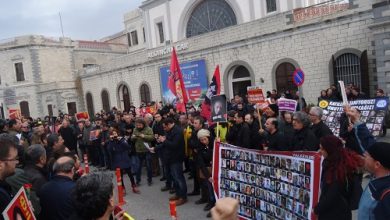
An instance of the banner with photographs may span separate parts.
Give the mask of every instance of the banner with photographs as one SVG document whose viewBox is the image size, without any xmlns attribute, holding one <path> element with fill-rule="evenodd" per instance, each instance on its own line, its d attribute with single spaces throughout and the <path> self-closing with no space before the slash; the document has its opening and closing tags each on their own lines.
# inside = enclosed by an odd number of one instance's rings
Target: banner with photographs
<svg viewBox="0 0 390 220">
<path fill-rule="evenodd" d="M 375 137 L 379 136 L 382 129 L 383 123 L 385 123 L 385 116 L 388 109 L 389 97 L 384 97 L 382 98 L 350 101 L 349 104 L 351 107 L 355 107 L 361 111 L 361 121 L 365 123 L 371 134 Z M 332 101 L 323 100 L 318 104 L 324 110 L 322 119 L 337 137 L 340 132 L 340 119 L 341 115 L 344 111 L 342 102 L 336 102 Z"/>
<path fill-rule="evenodd" d="M 235 198 L 239 200 L 239 215 L 241 219 L 252 219 L 261 220 L 269 219 L 292 220 L 315 219 L 311 212 L 312 208 L 318 203 L 320 182 L 321 164 L 321 157 L 319 153 L 313 152 L 278 152 L 250 150 L 237 147 L 228 144 L 216 143 L 214 152 L 213 176 L 216 195 L 220 198 L 227 197 Z"/>
</svg>

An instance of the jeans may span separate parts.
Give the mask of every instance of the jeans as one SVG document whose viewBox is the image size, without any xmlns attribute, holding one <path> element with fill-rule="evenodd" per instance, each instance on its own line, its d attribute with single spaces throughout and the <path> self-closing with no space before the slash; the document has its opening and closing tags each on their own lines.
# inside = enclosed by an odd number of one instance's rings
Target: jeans
<svg viewBox="0 0 390 220">
<path fill-rule="evenodd" d="M 216 200 L 214 194 L 213 185 L 208 181 L 210 180 L 204 179 L 206 180 L 202 180 L 204 181 L 203 184 L 205 184 L 208 190 L 209 196 L 209 203 L 214 204 L 215 204 Z"/>
<path fill-rule="evenodd" d="M 142 167 L 144 161 L 146 161 L 147 175 L 147 179 L 148 183 L 152 182 L 152 166 L 151 164 L 152 160 L 151 153 L 147 152 L 149 153 L 137 153 L 137 155 L 139 159 L 139 165 L 138 170 L 136 174 L 136 179 L 138 184 L 141 180 L 141 176 L 142 172 L 143 165 Z"/>
<path fill-rule="evenodd" d="M 182 162 L 177 162 L 179 163 L 173 163 L 169 165 L 170 169 L 171 175 L 175 183 L 174 186 L 176 191 L 176 195 L 179 197 L 183 199 L 187 199 L 187 188 L 186 181 L 183 174 L 183 166 Z"/>
</svg>

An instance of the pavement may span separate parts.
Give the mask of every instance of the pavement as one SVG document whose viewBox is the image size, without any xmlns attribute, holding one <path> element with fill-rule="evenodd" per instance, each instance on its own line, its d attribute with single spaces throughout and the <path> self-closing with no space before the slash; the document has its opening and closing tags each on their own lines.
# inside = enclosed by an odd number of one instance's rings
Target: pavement
<svg viewBox="0 0 390 220">
<path fill-rule="evenodd" d="M 162 176 L 154 177 L 153 180 L 153 184 L 150 186 L 147 185 L 146 176 L 146 170 L 144 170 L 142 180 L 139 188 L 141 192 L 140 194 L 134 194 L 131 190 L 131 185 L 128 177 L 124 175 L 124 181 L 127 193 L 125 197 L 126 204 L 121 207 L 136 220 L 170 220 L 169 197 L 172 196 L 169 192 L 161 192 L 160 190 L 164 185 L 165 182 L 159 180 Z M 206 218 L 207 212 L 203 211 L 204 205 L 196 205 L 194 202 L 200 198 L 200 196 L 189 196 L 186 204 L 177 207 L 177 215 L 178 219 L 189 220 L 205 220 L 211 218 Z M 376 141 L 389 142 L 390 144 L 390 130 L 389 128 L 386 137 L 378 137 Z M 193 188 L 193 180 L 188 180 L 188 174 L 185 174 L 188 187 L 188 192 L 191 192 Z M 367 185 L 369 180 L 364 178 L 363 183 L 363 188 Z M 353 211 L 353 220 L 357 219 L 357 211 Z M 117 191 L 115 187 L 114 194 L 114 195 L 117 200 Z M 116 183 L 113 184 L 116 186 Z"/>
<path fill-rule="evenodd" d="M 168 192 L 161 192 L 161 188 L 165 185 L 165 182 L 159 180 L 162 176 L 154 177 L 153 180 L 153 184 L 149 187 L 147 183 L 146 176 L 147 175 L 143 175 L 139 188 L 141 192 L 140 194 L 134 194 L 131 190 L 131 184 L 128 176 L 124 176 L 124 182 L 127 192 L 125 198 L 126 204 L 122 208 L 136 220 L 166 220 L 170 219 L 169 198 L 173 195 Z M 195 202 L 201 196 L 189 196 L 186 204 L 177 207 L 177 218 L 183 220 L 202 220 L 211 219 L 206 217 L 208 212 L 202 210 L 206 204 L 196 205 Z M 185 174 L 189 193 L 193 190 L 193 180 L 188 180 L 188 174 Z M 142 173 L 146 174 L 146 172 Z"/>
</svg>

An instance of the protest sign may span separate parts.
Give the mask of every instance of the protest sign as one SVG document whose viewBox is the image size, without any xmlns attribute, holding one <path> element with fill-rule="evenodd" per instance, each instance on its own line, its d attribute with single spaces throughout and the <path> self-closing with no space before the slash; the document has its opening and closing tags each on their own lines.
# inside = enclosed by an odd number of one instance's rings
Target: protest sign
<svg viewBox="0 0 390 220">
<path fill-rule="evenodd" d="M 29 205 L 27 196 L 25 191 L 23 187 L 21 187 L 17 194 L 16 194 L 12 200 L 3 212 L 2 214 L 4 218 L 4 219 L 11 220 L 21 220 L 19 219 L 28 220 L 34 220 L 36 219 Z"/>
<path fill-rule="evenodd" d="M 101 131 L 100 129 L 98 129 L 90 131 L 90 136 L 89 140 L 92 141 L 93 141 L 97 140 Z"/>
<path fill-rule="evenodd" d="M 18 109 L 8 109 L 8 118 L 11 119 L 17 119 L 21 117 L 21 111 Z"/>
<path fill-rule="evenodd" d="M 264 102 L 265 98 L 264 97 L 263 92 L 261 88 L 257 86 L 251 86 L 247 87 L 248 98 L 248 102 L 252 104 L 260 103 Z"/>
<path fill-rule="evenodd" d="M 81 120 L 85 120 L 89 119 L 89 113 L 87 112 L 77 112 L 75 116 L 78 121 Z"/>
<path fill-rule="evenodd" d="M 360 121 L 366 123 L 366 126 L 373 136 L 379 136 L 383 125 L 386 112 L 388 108 L 389 99 L 387 96 L 382 98 L 361 100 L 348 101 L 351 107 L 355 107 L 361 111 L 361 116 Z M 340 132 L 340 117 L 344 111 L 343 106 L 343 102 L 337 102 L 333 101 L 321 100 L 319 106 L 324 109 L 322 119 L 325 123 L 332 131 L 337 137 Z"/>
<path fill-rule="evenodd" d="M 278 99 L 277 103 L 280 112 L 282 111 L 295 112 L 296 110 L 297 105 L 297 101 L 296 100 L 281 98 L 279 99 Z"/>
<path fill-rule="evenodd" d="M 311 212 L 312 208 L 318 203 L 321 167 L 321 157 L 319 153 L 313 152 L 280 152 L 249 150 L 226 144 L 216 142 L 214 151 L 213 176 L 213 181 L 215 193 L 219 198 L 228 197 L 239 199 L 239 208 L 238 215 L 242 219 L 313 219 L 314 217 Z"/>
<path fill-rule="evenodd" d="M 213 122 L 226 122 L 227 120 L 227 111 L 226 96 L 224 95 L 217 95 L 219 96 L 214 96 L 211 98 L 212 110 L 211 118 Z"/>
</svg>

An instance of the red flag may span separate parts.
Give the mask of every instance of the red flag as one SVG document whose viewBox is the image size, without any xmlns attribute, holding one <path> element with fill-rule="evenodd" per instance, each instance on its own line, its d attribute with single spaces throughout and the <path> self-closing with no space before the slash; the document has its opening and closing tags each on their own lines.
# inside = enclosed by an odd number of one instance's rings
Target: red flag
<svg viewBox="0 0 390 220">
<path fill-rule="evenodd" d="M 184 84 L 183 77 L 177 57 L 176 52 L 174 47 L 172 51 L 171 62 L 170 71 L 168 79 L 168 86 L 167 86 L 170 90 L 176 97 L 178 100 L 176 104 L 176 107 L 178 111 L 182 112 L 186 112 L 185 106 L 188 101 L 188 99 Z"/>
<path fill-rule="evenodd" d="M 211 121 L 211 97 L 216 95 L 220 95 L 221 84 L 220 83 L 220 74 L 219 65 L 217 65 L 212 79 L 209 85 L 208 89 L 206 93 L 205 98 L 202 104 L 201 116 L 207 119 L 209 123 L 209 126 L 212 122 Z"/>
</svg>

